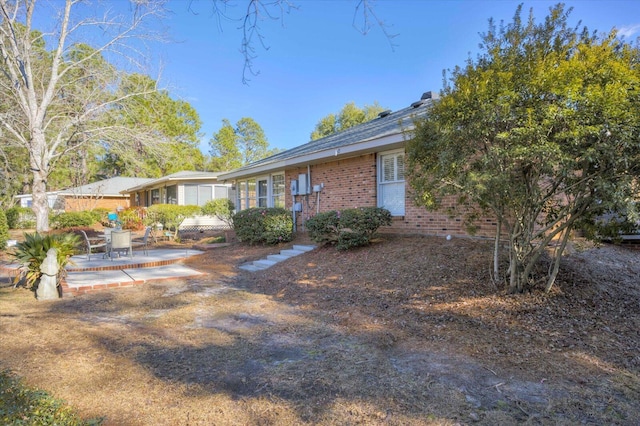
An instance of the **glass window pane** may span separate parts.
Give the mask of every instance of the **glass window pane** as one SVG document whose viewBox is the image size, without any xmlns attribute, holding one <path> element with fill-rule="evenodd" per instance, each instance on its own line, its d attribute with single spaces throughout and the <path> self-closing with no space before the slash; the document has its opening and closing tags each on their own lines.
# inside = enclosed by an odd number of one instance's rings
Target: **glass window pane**
<svg viewBox="0 0 640 426">
<path fill-rule="evenodd" d="M 405 212 L 405 164 L 403 151 L 391 154 L 380 156 L 380 181 L 378 185 L 378 206 L 385 208 L 390 211 L 393 216 L 403 216 Z"/>
<path fill-rule="evenodd" d="M 177 189 L 176 185 L 174 185 L 166 188 L 167 203 L 170 204 L 177 204 Z"/>
<path fill-rule="evenodd" d="M 285 184 L 284 175 L 273 175 L 272 178 L 272 197 L 273 201 L 272 203 L 273 207 L 284 207 L 285 189 Z"/>
<path fill-rule="evenodd" d="M 258 201 L 258 206 L 261 207 L 267 207 L 267 181 L 268 180 L 264 179 L 262 180 L 258 180 L 257 185 L 258 195 L 257 193 Z"/>
<path fill-rule="evenodd" d="M 256 207 L 256 182 L 253 178 L 252 180 L 247 181 L 248 193 L 248 206 L 249 208 Z"/>
<path fill-rule="evenodd" d="M 214 186 L 214 198 L 217 199 L 224 198 L 228 198 L 228 187 L 224 186 L 216 185 L 218 186 Z"/>
<path fill-rule="evenodd" d="M 238 195 L 236 206 L 237 210 L 242 210 L 247 208 L 247 189 L 245 180 L 238 183 L 237 191 Z"/>
<path fill-rule="evenodd" d="M 212 199 L 212 187 L 210 186 L 198 186 L 198 196 L 199 194 L 198 202 L 197 206 L 198 205 L 202 206 Z"/>
<path fill-rule="evenodd" d="M 397 216 L 404 215 L 404 183 L 396 183 L 392 184 L 386 184 L 381 186 L 381 207 L 382 207 L 390 211 L 392 215 Z"/>
<path fill-rule="evenodd" d="M 187 205 L 197 205 L 198 203 L 198 190 L 197 186 L 193 185 L 185 185 L 184 190 L 185 200 L 184 204 Z"/>
</svg>

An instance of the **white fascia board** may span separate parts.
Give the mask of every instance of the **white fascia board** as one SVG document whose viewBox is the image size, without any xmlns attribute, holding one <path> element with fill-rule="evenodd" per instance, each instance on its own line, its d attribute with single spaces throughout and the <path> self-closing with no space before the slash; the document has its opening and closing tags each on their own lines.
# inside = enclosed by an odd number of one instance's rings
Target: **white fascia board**
<svg viewBox="0 0 640 426">
<path fill-rule="evenodd" d="M 142 190 L 150 189 L 154 189 L 160 185 L 169 182 L 189 181 L 200 180 L 207 180 L 214 179 L 217 181 L 219 180 L 217 174 L 216 176 L 182 177 L 165 177 L 159 178 L 150 182 L 120 191 L 121 194 L 128 194 Z"/>
<path fill-rule="evenodd" d="M 219 175 L 219 180 L 223 181 L 232 180 L 236 179 L 240 177 L 248 177 L 256 175 L 260 175 L 276 170 L 280 170 L 287 166 L 287 160 L 282 160 L 280 161 L 272 162 L 255 167 L 243 169 L 241 170 L 233 171 Z"/>
<path fill-rule="evenodd" d="M 388 149 L 394 149 L 406 141 L 404 132 L 396 132 L 380 137 L 336 148 L 327 149 L 255 167 L 220 175 L 220 180 L 231 180 L 241 178 L 245 178 L 285 170 L 285 169 L 302 165 L 308 165 L 342 159 L 353 156 L 367 153 L 380 151 L 381 148 Z"/>
</svg>

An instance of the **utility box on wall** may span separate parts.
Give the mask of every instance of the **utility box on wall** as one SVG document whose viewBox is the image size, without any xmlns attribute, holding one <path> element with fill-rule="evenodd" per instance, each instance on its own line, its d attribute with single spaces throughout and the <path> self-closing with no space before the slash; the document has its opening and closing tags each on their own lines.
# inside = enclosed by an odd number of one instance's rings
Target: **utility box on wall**
<svg viewBox="0 0 640 426">
<path fill-rule="evenodd" d="M 291 194 L 292 196 L 298 195 L 298 181 L 294 179 L 295 180 L 291 180 L 290 188 Z"/>
<path fill-rule="evenodd" d="M 308 179 L 306 174 L 299 174 L 298 179 L 298 195 L 305 195 L 309 193 L 308 183 Z"/>
</svg>

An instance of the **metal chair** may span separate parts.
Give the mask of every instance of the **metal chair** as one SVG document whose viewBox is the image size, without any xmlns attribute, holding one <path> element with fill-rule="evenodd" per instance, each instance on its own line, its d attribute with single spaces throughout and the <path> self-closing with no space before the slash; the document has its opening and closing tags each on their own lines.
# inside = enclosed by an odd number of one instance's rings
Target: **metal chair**
<svg viewBox="0 0 640 426">
<path fill-rule="evenodd" d="M 90 257 L 92 250 L 108 246 L 106 242 L 103 243 L 99 242 L 100 243 L 92 242 L 91 240 L 87 235 L 85 231 L 81 230 L 80 232 L 81 232 L 85 240 L 85 244 L 87 248 L 87 258 L 90 262 L 91 258 Z"/>
<path fill-rule="evenodd" d="M 133 258 L 132 248 L 131 241 L 131 231 L 128 230 L 124 231 L 111 231 L 111 240 L 108 246 L 108 253 L 111 260 L 113 260 L 114 254 L 116 253 L 120 256 L 121 252 L 122 253 L 128 254 L 130 258 Z"/>
<path fill-rule="evenodd" d="M 142 246 L 143 248 L 143 254 L 146 255 L 148 254 L 148 241 L 151 234 L 152 228 L 150 226 L 146 228 L 144 235 L 141 241 L 137 241 L 135 240 L 131 242 L 132 246 Z"/>
</svg>

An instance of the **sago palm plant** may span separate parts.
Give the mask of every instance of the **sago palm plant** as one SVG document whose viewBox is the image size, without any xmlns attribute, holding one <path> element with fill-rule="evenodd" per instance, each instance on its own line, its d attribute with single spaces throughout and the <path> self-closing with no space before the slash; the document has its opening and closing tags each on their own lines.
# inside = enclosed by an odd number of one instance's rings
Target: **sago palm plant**
<svg viewBox="0 0 640 426">
<path fill-rule="evenodd" d="M 65 233 L 66 234 L 42 235 L 36 232 L 32 234 L 24 234 L 24 241 L 17 244 L 12 255 L 21 264 L 20 273 L 14 280 L 14 285 L 24 282 L 25 286 L 35 291 L 40 280 L 42 273 L 40 270 L 41 265 L 47 255 L 47 251 L 51 248 L 57 249 L 57 261 L 59 269 L 58 276 L 58 281 L 66 275 L 65 267 L 70 261 L 70 257 L 75 253 L 81 239 L 75 234 Z"/>
</svg>

